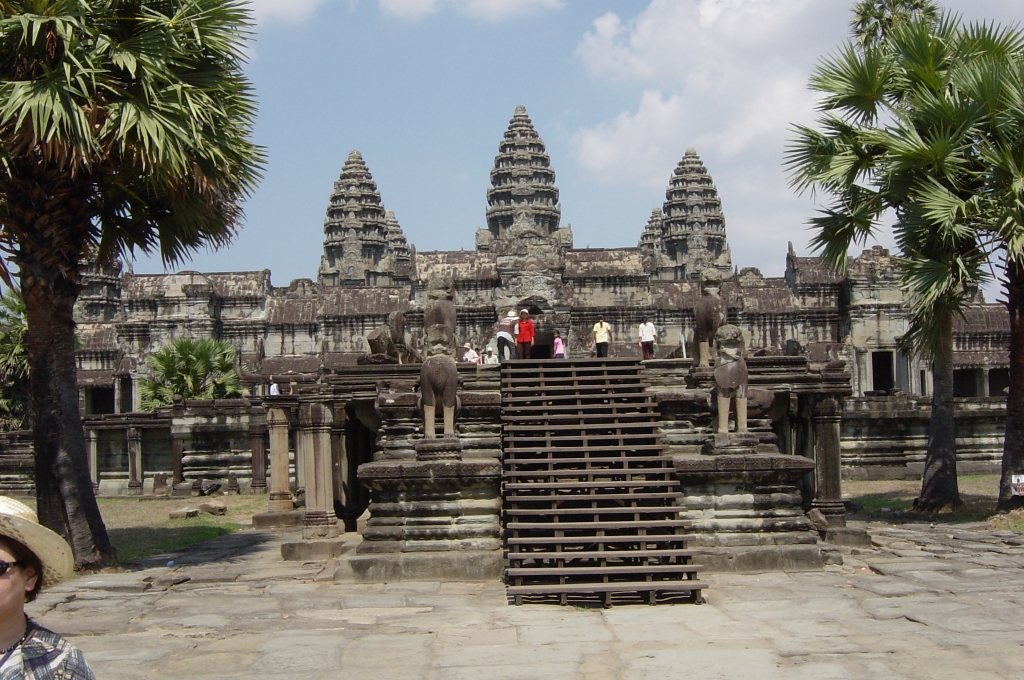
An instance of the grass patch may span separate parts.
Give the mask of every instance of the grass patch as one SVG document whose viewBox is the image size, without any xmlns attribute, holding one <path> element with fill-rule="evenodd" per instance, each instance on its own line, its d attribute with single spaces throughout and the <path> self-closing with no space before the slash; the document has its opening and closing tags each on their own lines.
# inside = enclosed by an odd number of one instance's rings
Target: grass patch
<svg viewBox="0 0 1024 680">
<path fill-rule="evenodd" d="M 123 564 L 155 555 L 183 549 L 207 540 L 232 533 L 241 527 L 236 524 L 200 524 L 181 526 L 154 528 L 142 527 L 114 529 L 109 530 L 110 539 L 117 552 L 118 561 Z M 190 523 L 196 520 L 185 520 Z"/>
<path fill-rule="evenodd" d="M 921 483 L 917 480 L 843 481 L 844 498 L 862 506 L 850 516 L 857 520 L 886 522 L 891 524 L 912 523 L 934 523 L 951 524 L 987 521 L 995 528 L 1004 528 L 995 523 L 1011 524 L 995 514 L 999 475 L 965 475 L 957 478 L 963 507 L 955 511 L 940 513 L 921 513 L 913 511 L 913 501 L 919 495 Z M 1024 530 L 1024 512 L 1017 521 L 1018 530 Z"/>
<path fill-rule="evenodd" d="M 124 497 L 98 499 L 100 510 L 119 561 L 123 564 L 155 555 L 187 548 L 204 541 L 235 532 L 251 522 L 251 515 L 267 510 L 267 495 L 247 495 L 243 496 L 219 496 L 212 499 L 200 498 L 175 498 L 168 500 L 155 500 Z M 188 507 L 195 507 L 207 500 L 216 500 L 229 506 L 224 516 L 202 515 L 186 520 L 171 520 L 168 515 L 173 510 Z"/>
<path fill-rule="evenodd" d="M 1018 509 L 1003 514 L 997 515 L 989 519 L 989 523 L 994 529 L 1003 530 L 1008 530 L 1016 532 L 1024 532 L 1024 510 Z"/>
</svg>

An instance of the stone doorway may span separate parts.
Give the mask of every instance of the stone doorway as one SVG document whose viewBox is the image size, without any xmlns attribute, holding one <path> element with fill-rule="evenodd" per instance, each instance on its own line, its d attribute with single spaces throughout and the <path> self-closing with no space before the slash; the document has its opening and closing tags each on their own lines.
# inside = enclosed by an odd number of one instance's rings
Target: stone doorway
<svg viewBox="0 0 1024 680">
<path fill-rule="evenodd" d="M 368 415 L 366 405 L 350 405 L 345 408 L 345 428 L 339 433 L 344 442 L 340 452 L 335 461 L 335 513 L 340 522 L 344 523 L 346 531 L 356 531 L 357 520 L 369 506 L 370 496 L 369 490 L 359 482 L 357 472 L 359 465 L 373 461 L 377 448 L 377 430 L 370 425 L 376 425 Z"/>
</svg>

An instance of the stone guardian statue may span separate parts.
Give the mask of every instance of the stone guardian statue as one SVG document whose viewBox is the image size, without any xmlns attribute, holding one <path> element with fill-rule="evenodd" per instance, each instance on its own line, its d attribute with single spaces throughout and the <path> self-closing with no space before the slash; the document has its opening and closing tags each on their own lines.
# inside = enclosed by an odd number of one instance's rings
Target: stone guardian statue
<svg viewBox="0 0 1024 680">
<path fill-rule="evenodd" d="M 706 367 L 710 366 L 710 344 L 715 339 L 718 328 L 726 323 L 727 317 L 724 301 L 720 298 L 721 278 L 720 273 L 714 270 L 706 270 L 702 275 L 702 296 L 697 302 L 694 309 L 695 319 L 695 330 L 694 334 L 697 347 L 697 367 Z"/>
<path fill-rule="evenodd" d="M 420 375 L 420 399 L 424 420 L 424 435 L 426 439 L 436 439 L 436 409 L 439 401 L 443 411 L 445 438 L 456 439 L 455 418 L 459 404 L 457 394 L 459 382 L 455 358 L 456 310 L 454 302 L 454 287 L 450 280 L 434 278 L 428 283 L 427 298 L 424 315 L 425 355 Z"/>
<path fill-rule="evenodd" d="M 730 402 L 735 399 L 736 423 L 736 433 L 747 433 L 747 408 L 748 370 L 746 360 L 746 347 L 741 329 L 734 325 L 729 324 L 718 327 L 715 337 L 716 349 L 719 355 L 714 372 L 716 388 L 718 412 L 718 422 L 717 433 L 728 434 Z"/>
</svg>

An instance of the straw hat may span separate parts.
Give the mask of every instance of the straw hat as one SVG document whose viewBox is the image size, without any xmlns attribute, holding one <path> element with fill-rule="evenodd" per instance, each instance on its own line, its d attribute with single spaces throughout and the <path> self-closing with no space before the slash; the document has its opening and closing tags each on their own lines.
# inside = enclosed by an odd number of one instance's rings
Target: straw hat
<svg viewBox="0 0 1024 680">
<path fill-rule="evenodd" d="M 466 349 L 472 349 L 471 343 L 466 342 L 463 346 Z"/>
<path fill-rule="evenodd" d="M 509 310 L 507 314 L 506 318 L 513 319 L 517 318 L 517 313 L 513 310 Z"/>
<path fill-rule="evenodd" d="M 38 557 L 43 567 L 42 588 L 49 588 L 59 583 L 70 575 L 75 567 L 71 548 L 65 540 L 56 533 L 39 524 L 36 512 L 26 505 L 10 497 L 0 496 L 0 537 L 6 537 L 21 543 Z"/>
</svg>

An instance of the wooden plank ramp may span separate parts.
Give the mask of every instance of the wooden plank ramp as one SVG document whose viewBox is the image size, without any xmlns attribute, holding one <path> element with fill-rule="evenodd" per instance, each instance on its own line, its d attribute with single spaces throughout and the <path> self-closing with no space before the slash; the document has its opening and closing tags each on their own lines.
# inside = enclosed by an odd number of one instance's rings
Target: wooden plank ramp
<svg viewBox="0 0 1024 680">
<path fill-rule="evenodd" d="M 696 579 L 699 566 L 691 563 L 692 552 L 686 549 L 688 522 L 679 519 L 676 501 L 680 495 L 671 459 L 665 456 L 658 432 L 657 407 L 640 375 L 641 365 L 634 360 L 610 359 L 524 360 L 503 363 L 501 371 L 503 436 L 503 531 L 509 565 L 506 571 L 507 595 L 518 605 L 528 602 L 587 603 L 597 601 L 604 605 L 644 600 L 650 604 L 683 600 L 701 603 L 706 584 Z"/>
</svg>

